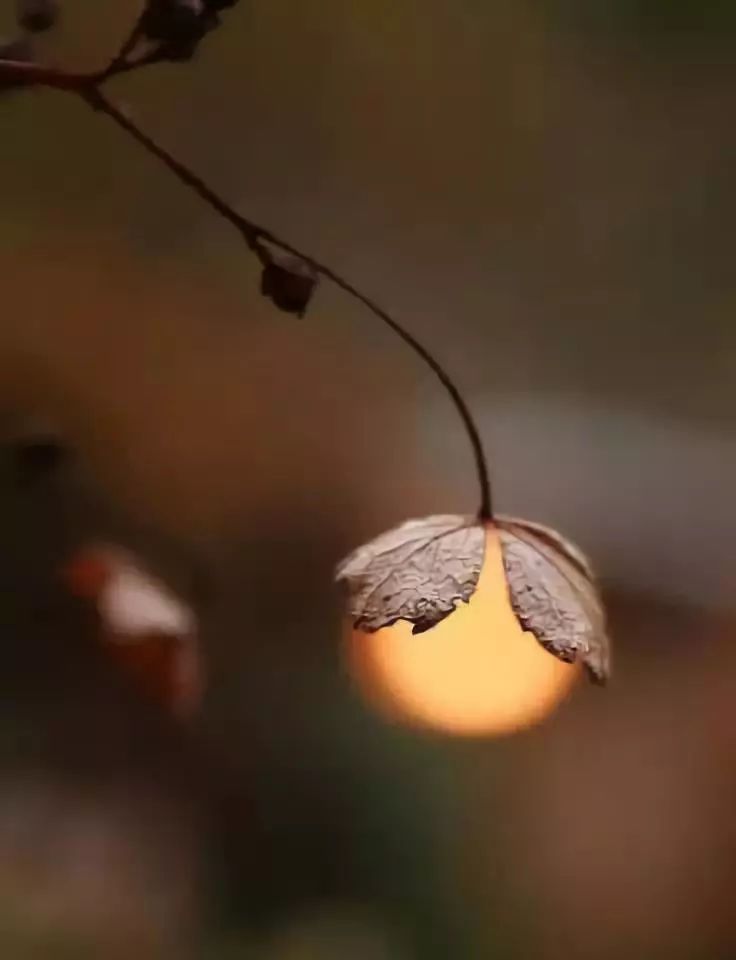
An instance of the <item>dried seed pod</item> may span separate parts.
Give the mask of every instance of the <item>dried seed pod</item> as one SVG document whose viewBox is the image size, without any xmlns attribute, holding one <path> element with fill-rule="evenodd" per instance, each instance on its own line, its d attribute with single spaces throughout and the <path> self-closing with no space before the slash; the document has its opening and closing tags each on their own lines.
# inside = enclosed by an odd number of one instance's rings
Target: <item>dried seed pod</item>
<svg viewBox="0 0 736 960">
<path fill-rule="evenodd" d="M 149 0 L 141 22 L 141 32 L 144 37 L 160 44 L 162 54 L 171 59 L 178 60 L 191 58 L 203 36 L 216 24 L 214 16 L 208 10 L 202 0 Z"/>
<path fill-rule="evenodd" d="M 309 265 L 299 258 L 278 253 L 272 253 L 264 266 L 261 279 L 261 293 L 283 311 L 303 316 L 311 300 L 318 282 L 317 274 Z"/>
<path fill-rule="evenodd" d="M 30 32 L 43 32 L 56 25 L 60 12 L 60 5 L 58 0 L 17 0 L 16 9 L 16 16 L 18 24 L 24 29 Z"/>
<path fill-rule="evenodd" d="M 43 433 L 39 432 L 22 438 L 15 443 L 14 452 L 15 459 L 19 470 L 24 479 L 31 481 L 44 477 L 58 469 L 68 458 L 69 450 L 60 438 L 52 432 Z"/>
</svg>

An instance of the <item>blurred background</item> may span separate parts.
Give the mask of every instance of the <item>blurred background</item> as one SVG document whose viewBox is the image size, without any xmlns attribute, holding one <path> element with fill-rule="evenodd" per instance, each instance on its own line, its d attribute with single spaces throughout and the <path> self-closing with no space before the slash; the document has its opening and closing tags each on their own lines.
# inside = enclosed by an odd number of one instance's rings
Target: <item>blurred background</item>
<svg viewBox="0 0 736 960">
<path fill-rule="evenodd" d="M 245 213 L 321 258 L 388 307 L 443 360 L 471 402 L 491 456 L 498 508 L 558 526 L 588 550 L 602 576 L 615 640 L 615 680 L 605 692 L 575 683 L 567 668 L 492 636 L 444 645 L 441 638 L 346 638 L 331 568 L 347 550 L 409 516 L 476 509 L 471 454 L 453 411 L 431 375 L 361 308 L 324 283 L 306 319 L 284 315 L 258 296 L 258 267 L 234 233 L 104 118 L 51 90 L 7 94 L 0 100 L 2 517 L 0 722 L 0 952 L 3 957 L 304 960 L 481 960 L 485 958 L 725 960 L 736 955 L 731 883 L 736 882 L 735 691 L 736 290 L 730 241 L 735 214 L 736 5 L 702 0 L 241 1 L 189 65 L 167 65 L 110 84 L 120 103 Z M 92 536 L 127 543 L 198 609 L 210 679 L 205 706 L 194 728 L 178 726 L 134 695 L 94 643 L 94 626 L 57 578 L 70 546 Z M 46 59 L 80 69 L 104 65 L 137 14 L 134 1 L 67 0 L 61 25 L 39 43 Z M 41 483 L 20 476 L 11 441 L 28 417 L 54 425 L 75 453 Z M 14 2 L 1 0 L 0 35 L 14 32 Z"/>
</svg>

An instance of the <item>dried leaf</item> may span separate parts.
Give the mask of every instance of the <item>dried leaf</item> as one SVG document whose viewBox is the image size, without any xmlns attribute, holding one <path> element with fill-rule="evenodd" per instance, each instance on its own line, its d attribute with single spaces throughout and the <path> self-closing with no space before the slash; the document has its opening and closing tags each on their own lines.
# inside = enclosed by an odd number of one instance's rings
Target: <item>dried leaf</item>
<svg viewBox="0 0 736 960">
<path fill-rule="evenodd" d="M 101 544 L 81 548 L 64 568 L 64 577 L 73 594 L 94 601 L 100 620 L 102 644 L 121 669 L 131 677 L 141 693 L 155 700 L 180 718 L 190 716 L 197 710 L 203 696 L 204 676 L 197 635 L 198 624 L 194 611 L 162 583 L 139 565 L 133 556 L 117 547 Z"/>
<path fill-rule="evenodd" d="M 182 636 L 193 634 L 196 628 L 196 620 L 192 610 L 163 585 L 133 563 L 121 557 L 112 564 L 110 576 L 98 599 L 98 607 L 104 621 L 121 641 L 151 634 Z"/>
<path fill-rule="evenodd" d="M 495 522 L 499 534 L 512 607 L 523 628 L 533 633 L 542 645 L 561 660 L 568 662 L 583 661 L 595 682 L 604 683 L 609 676 L 609 642 L 606 631 L 605 616 L 593 572 L 587 559 L 578 548 L 548 527 L 515 518 L 499 517 Z"/>
<path fill-rule="evenodd" d="M 403 619 L 414 624 L 413 633 L 421 633 L 436 625 L 451 613 L 459 602 L 468 602 L 476 588 L 485 556 L 485 529 L 475 518 L 453 515 L 440 515 L 409 521 L 357 549 L 339 565 L 335 578 L 347 585 L 350 615 L 356 627 L 372 632 Z"/>
<path fill-rule="evenodd" d="M 64 580 L 75 595 L 93 600 L 106 631 L 120 643 L 134 642 L 138 637 L 146 637 L 153 634 L 181 637 L 196 634 L 198 620 L 193 610 L 163 583 L 142 567 L 133 555 L 119 547 L 107 544 L 91 544 L 80 547 L 65 565 L 63 570 Z"/>
</svg>

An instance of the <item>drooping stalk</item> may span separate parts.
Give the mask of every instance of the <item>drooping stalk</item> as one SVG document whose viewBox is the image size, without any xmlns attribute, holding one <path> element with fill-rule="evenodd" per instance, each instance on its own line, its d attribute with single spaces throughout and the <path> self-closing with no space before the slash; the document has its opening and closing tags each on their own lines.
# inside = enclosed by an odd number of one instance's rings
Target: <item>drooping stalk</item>
<svg viewBox="0 0 736 960">
<path fill-rule="evenodd" d="M 77 94 L 94 109 L 108 117 L 149 153 L 154 156 L 182 182 L 220 216 L 236 228 L 248 246 L 263 262 L 267 263 L 267 251 L 263 244 L 269 244 L 297 258 L 361 303 L 407 344 L 433 372 L 448 394 L 460 417 L 473 452 L 479 489 L 478 518 L 482 521 L 490 520 L 493 515 L 490 474 L 478 427 L 460 390 L 445 369 L 429 350 L 384 309 L 330 267 L 282 239 L 267 228 L 255 223 L 239 213 L 201 178 L 146 133 L 102 91 L 105 81 L 118 74 L 148 66 L 157 61 L 155 57 L 130 61 L 125 58 L 137 35 L 137 25 L 118 54 L 113 59 L 107 69 L 89 74 L 81 74 L 30 64 L 0 60 L 0 78 L 24 86 L 45 86 Z"/>
<path fill-rule="evenodd" d="M 145 133 L 96 87 L 85 96 L 93 106 L 112 120 L 159 160 L 217 213 L 237 229 L 251 248 L 258 252 L 259 242 L 264 241 L 298 258 L 361 303 L 404 341 L 431 369 L 450 397 L 461 419 L 473 451 L 480 494 L 478 516 L 483 521 L 493 518 L 490 475 L 478 427 L 459 389 L 445 369 L 429 350 L 385 310 L 331 268 L 276 235 L 272 231 L 249 220 L 236 211 L 200 178 Z"/>
</svg>

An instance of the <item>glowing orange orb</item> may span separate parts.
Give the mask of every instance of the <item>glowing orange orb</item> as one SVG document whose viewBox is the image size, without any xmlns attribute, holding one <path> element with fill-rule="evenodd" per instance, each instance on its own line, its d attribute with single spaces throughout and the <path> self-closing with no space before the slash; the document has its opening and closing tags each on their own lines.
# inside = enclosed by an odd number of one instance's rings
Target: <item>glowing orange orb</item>
<svg viewBox="0 0 736 960">
<path fill-rule="evenodd" d="M 547 716 L 569 691 L 580 670 L 560 661 L 543 649 L 532 635 L 523 631 L 515 618 L 508 598 L 499 541 L 493 529 L 487 531 L 486 556 L 478 587 L 469 604 L 462 604 L 445 620 L 428 632 L 414 637 L 409 623 L 401 622 L 372 634 L 354 631 L 347 645 L 352 671 L 366 697 L 382 711 L 395 718 L 458 735 L 502 735 L 533 725 Z"/>
</svg>

